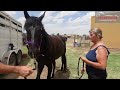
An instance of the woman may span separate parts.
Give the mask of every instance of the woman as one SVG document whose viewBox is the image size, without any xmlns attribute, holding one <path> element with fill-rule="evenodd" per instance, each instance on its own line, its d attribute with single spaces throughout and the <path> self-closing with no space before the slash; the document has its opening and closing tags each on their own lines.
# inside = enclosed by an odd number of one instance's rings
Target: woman
<svg viewBox="0 0 120 90">
<path fill-rule="evenodd" d="M 108 49 L 107 48 L 103 42 L 102 39 L 103 38 L 102 35 L 102 30 L 99 28 L 93 28 L 93 29 L 89 31 L 90 35 L 89 37 L 91 41 L 92 43 L 93 41 L 93 44 L 90 49 L 88 53 L 86 54 L 86 58 L 81 56 L 80 57 L 81 60 L 86 63 L 86 71 L 88 75 L 88 79 L 106 79 L 107 77 L 106 66 L 107 68 L 107 61 L 109 53 Z M 83 70 L 82 71 L 83 73 Z"/>
</svg>

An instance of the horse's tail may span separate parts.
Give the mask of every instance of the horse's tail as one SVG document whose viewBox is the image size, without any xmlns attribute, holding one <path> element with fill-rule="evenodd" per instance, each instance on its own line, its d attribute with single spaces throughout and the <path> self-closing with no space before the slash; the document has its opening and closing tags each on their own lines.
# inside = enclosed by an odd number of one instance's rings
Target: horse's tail
<svg viewBox="0 0 120 90">
<path fill-rule="evenodd" d="M 64 44 L 65 52 L 63 53 L 66 53 L 66 47 L 67 37 L 62 36 L 60 37 L 62 41 Z"/>
<path fill-rule="evenodd" d="M 61 40 L 64 46 L 64 52 L 62 56 L 61 55 L 62 63 L 61 70 L 62 70 L 66 71 L 67 67 L 66 52 L 66 44 L 67 38 L 63 36 L 59 35 L 58 36 Z"/>
</svg>

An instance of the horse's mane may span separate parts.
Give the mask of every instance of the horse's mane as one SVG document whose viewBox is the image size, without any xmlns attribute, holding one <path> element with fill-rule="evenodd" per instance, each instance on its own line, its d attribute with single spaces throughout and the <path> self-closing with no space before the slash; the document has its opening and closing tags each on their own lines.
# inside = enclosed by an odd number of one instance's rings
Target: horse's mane
<svg viewBox="0 0 120 90">
<path fill-rule="evenodd" d="M 50 47 L 49 43 L 50 45 L 49 41 L 50 43 L 50 38 L 49 40 L 50 36 L 47 32 L 46 32 L 43 24 L 41 24 L 42 26 L 41 25 L 42 29 L 42 32 L 41 33 L 43 38 L 42 42 L 43 48 L 44 46 L 45 52 L 44 52 L 47 56 L 49 52 L 48 51 Z"/>
</svg>

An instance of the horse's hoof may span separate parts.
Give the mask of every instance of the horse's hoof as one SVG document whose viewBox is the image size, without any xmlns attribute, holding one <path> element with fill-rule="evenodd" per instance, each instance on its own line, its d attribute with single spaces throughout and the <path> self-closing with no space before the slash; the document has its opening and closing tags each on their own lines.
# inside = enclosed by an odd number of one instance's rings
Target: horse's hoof
<svg viewBox="0 0 120 90">
<path fill-rule="evenodd" d="M 68 71 L 64 70 L 63 73 L 66 73 Z"/>
<path fill-rule="evenodd" d="M 41 78 L 37 78 L 35 79 L 39 79 Z"/>
<path fill-rule="evenodd" d="M 50 78 L 52 77 L 48 78 L 46 79 L 52 79 Z"/>
<path fill-rule="evenodd" d="M 47 79 L 51 79 L 51 77 L 47 77 Z"/>
<path fill-rule="evenodd" d="M 64 69 L 63 72 L 67 72 L 67 69 Z"/>
<path fill-rule="evenodd" d="M 54 78 L 54 76 L 53 74 L 51 78 Z"/>
<path fill-rule="evenodd" d="M 38 77 L 36 77 L 36 79 L 41 79 Z"/>
<path fill-rule="evenodd" d="M 61 71 L 63 71 L 63 68 L 61 68 Z"/>
</svg>

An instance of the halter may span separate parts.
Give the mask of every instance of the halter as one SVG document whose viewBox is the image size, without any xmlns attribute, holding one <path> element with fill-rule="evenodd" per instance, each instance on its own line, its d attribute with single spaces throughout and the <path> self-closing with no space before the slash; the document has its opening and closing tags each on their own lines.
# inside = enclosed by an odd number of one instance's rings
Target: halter
<svg viewBox="0 0 120 90">
<path fill-rule="evenodd" d="M 40 42 L 36 43 L 32 41 L 28 41 L 26 42 L 28 46 L 30 44 L 35 45 L 39 47 L 40 48 L 38 48 L 40 53 L 41 49 L 42 39 L 43 38 L 41 33 L 41 38 Z M 32 51 L 32 53 L 33 53 L 33 52 Z"/>
</svg>

